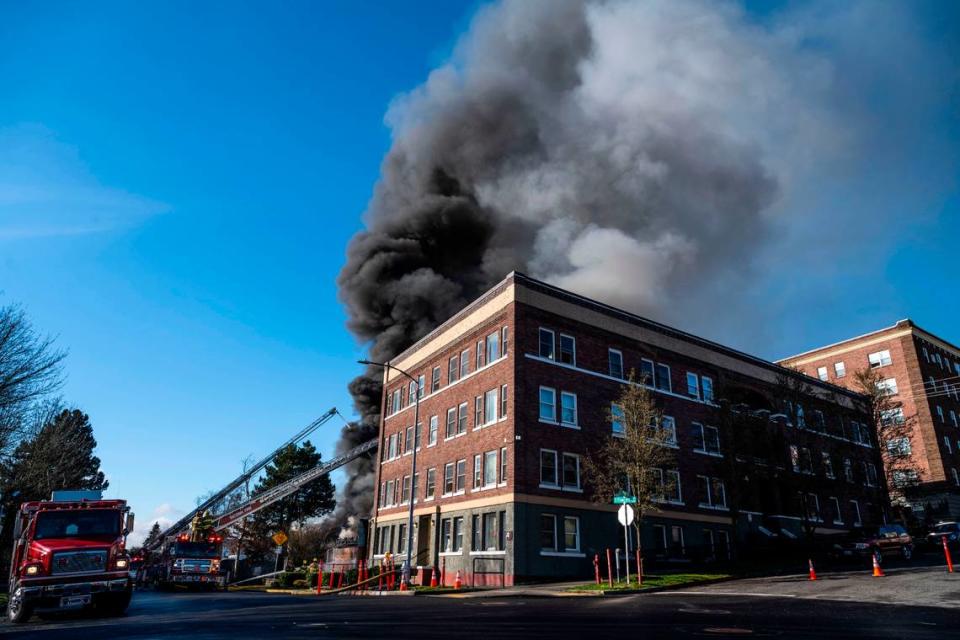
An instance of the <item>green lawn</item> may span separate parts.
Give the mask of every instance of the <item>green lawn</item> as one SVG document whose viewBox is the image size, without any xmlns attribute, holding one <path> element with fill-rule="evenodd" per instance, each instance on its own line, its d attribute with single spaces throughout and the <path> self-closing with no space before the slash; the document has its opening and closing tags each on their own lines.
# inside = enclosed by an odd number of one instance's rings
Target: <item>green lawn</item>
<svg viewBox="0 0 960 640">
<path fill-rule="evenodd" d="M 607 582 L 603 580 L 600 584 L 590 583 L 571 587 L 569 591 L 583 592 L 600 591 L 634 590 L 661 587 L 681 586 L 687 584 L 719 580 L 731 577 L 727 574 L 677 573 L 679 574 L 648 575 L 644 577 L 642 586 L 638 585 L 637 580 L 633 577 L 629 585 L 625 582 L 614 582 L 612 589 Z"/>
</svg>

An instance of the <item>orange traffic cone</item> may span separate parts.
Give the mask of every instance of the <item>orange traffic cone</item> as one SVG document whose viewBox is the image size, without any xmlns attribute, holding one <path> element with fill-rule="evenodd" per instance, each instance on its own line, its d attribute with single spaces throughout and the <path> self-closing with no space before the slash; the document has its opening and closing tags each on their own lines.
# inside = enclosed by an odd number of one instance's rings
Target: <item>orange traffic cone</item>
<svg viewBox="0 0 960 640">
<path fill-rule="evenodd" d="M 455 577 L 454 588 L 458 590 L 461 589 L 462 585 L 461 578 L 461 573 L 458 569 Z"/>
<path fill-rule="evenodd" d="M 438 585 L 437 569 L 434 567 L 432 572 L 431 575 L 430 587 L 437 587 Z"/>
<path fill-rule="evenodd" d="M 809 571 L 809 581 L 816 581 L 817 577 L 812 559 L 808 559 Z"/>
<path fill-rule="evenodd" d="M 872 577 L 886 577 L 880 565 L 879 558 L 879 554 L 875 553 L 873 556 L 873 570 Z"/>
<path fill-rule="evenodd" d="M 408 589 L 406 581 L 401 578 L 400 587 L 399 586 L 399 591 L 407 591 Z"/>
</svg>

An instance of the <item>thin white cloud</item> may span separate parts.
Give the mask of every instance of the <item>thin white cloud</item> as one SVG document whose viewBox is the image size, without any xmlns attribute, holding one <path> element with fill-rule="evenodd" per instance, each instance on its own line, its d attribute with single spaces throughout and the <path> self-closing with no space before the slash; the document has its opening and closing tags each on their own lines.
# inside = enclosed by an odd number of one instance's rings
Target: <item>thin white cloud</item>
<svg viewBox="0 0 960 640">
<path fill-rule="evenodd" d="M 0 241 L 97 233 L 133 226 L 168 209 L 168 205 L 119 189 L 101 184 L 84 163 L 75 147 L 59 141 L 49 129 L 39 125 L 19 125 L 0 129 Z"/>
</svg>

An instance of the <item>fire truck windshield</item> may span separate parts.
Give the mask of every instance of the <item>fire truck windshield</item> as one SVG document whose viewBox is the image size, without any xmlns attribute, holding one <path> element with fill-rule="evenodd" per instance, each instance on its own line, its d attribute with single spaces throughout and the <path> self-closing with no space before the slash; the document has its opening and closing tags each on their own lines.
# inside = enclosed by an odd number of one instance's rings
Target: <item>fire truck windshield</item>
<svg viewBox="0 0 960 640">
<path fill-rule="evenodd" d="M 54 511 L 42 511 L 38 514 L 34 538 L 38 540 L 42 539 L 99 536 L 116 536 L 120 534 L 121 522 L 120 513 L 116 510 L 58 510 Z"/>
<path fill-rule="evenodd" d="M 215 558 L 219 556 L 219 543 L 205 542 L 177 542 L 173 548 L 172 555 L 176 557 L 197 558 Z"/>
</svg>

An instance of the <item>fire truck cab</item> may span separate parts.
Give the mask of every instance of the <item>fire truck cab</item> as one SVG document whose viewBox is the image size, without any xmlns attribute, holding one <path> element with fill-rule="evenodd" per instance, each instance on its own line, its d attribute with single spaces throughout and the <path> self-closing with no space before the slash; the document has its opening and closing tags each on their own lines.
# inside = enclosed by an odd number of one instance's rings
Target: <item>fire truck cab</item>
<svg viewBox="0 0 960 640">
<path fill-rule="evenodd" d="M 124 500 L 103 500 L 100 491 L 54 491 L 50 501 L 23 502 L 16 516 L 9 583 L 8 617 L 11 622 L 23 623 L 35 612 L 56 611 L 93 607 L 109 615 L 122 615 L 127 608 L 132 596 L 132 583 L 128 571 L 130 562 L 125 549 L 125 538 L 133 526 L 133 516 Z"/>
<path fill-rule="evenodd" d="M 159 563 L 152 568 L 152 580 L 158 587 L 170 587 L 177 585 L 195 587 L 226 588 L 226 574 L 220 567 L 223 537 L 216 533 L 209 533 L 202 540 L 185 533 L 178 536 L 171 542 L 165 545 L 158 559 Z"/>
</svg>

